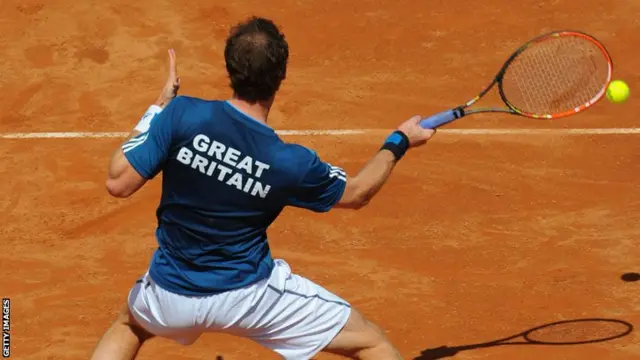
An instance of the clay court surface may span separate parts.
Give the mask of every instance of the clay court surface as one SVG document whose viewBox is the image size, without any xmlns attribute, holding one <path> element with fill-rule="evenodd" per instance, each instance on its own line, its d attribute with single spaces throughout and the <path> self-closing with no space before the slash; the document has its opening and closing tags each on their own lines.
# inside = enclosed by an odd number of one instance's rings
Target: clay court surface
<svg viewBox="0 0 640 360">
<path fill-rule="evenodd" d="M 550 322 L 587 318 L 618 319 L 640 327 L 640 283 L 620 281 L 622 273 L 640 271 L 640 134 L 604 134 L 530 133 L 523 129 L 568 129 L 635 128 L 640 104 L 635 98 L 617 107 L 604 101 L 583 114 L 554 122 L 526 120 L 502 115 L 469 117 L 445 128 L 426 147 L 412 152 L 400 163 L 387 186 L 365 210 L 316 214 L 288 208 L 269 232 L 274 256 L 286 259 L 296 271 L 344 297 L 383 327 L 407 358 L 440 359 L 452 353 L 434 349 L 494 341 Z M 177 49 L 183 94 L 208 98 L 229 97 L 221 52 L 229 26 L 251 14 L 270 16 L 283 27 L 291 45 L 290 69 L 271 119 L 277 130 L 374 129 L 360 134 L 285 136 L 287 140 L 311 146 L 326 160 L 354 172 L 377 150 L 388 131 L 413 114 L 429 115 L 466 100 L 482 89 L 515 46 L 540 33 L 561 28 L 581 29 L 604 41 L 614 60 L 614 74 L 639 92 L 638 57 L 640 3 L 634 0 L 464 1 L 378 0 L 183 1 L 143 0 L 139 1 L 3 0 L 0 4 L 0 130 L 1 134 L 44 132 L 128 132 L 164 85 L 167 47 Z M 0 139 L 1 215 L 0 296 L 12 298 L 12 359 L 86 359 L 117 313 L 134 281 L 145 271 L 156 244 L 153 234 L 160 187 L 160 177 L 129 200 L 110 199 L 104 186 L 109 157 L 123 138 Z M 640 358 L 640 335 L 636 332 L 608 342 L 569 346 L 496 346 L 459 351 L 452 359 L 545 360 L 585 359 L 627 360 Z M 205 335 L 193 346 L 185 347 L 157 338 L 144 346 L 139 359 L 277 359 L 274 355 L 246 340 L 220 335 Z M 512 129 L 512 133 L 479 135 L 462 131 L 466 129 Z M 555 333 L 555 342 L 574 332 L 596 331 L 576 327 Z"/>
</svg>

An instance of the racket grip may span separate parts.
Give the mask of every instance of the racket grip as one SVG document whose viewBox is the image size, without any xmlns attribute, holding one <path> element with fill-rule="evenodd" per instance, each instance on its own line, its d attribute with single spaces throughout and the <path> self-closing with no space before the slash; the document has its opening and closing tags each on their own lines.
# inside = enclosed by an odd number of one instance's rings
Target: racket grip
<svg viewBox="0 0 640 360">
<path fill-rule="evenodd" d="M 464 116 L 464 112 L 462 108 L 456 108 L 447 110 L 424 119 L 419 123 L 422 128 L 429 129 L 434 129 L 448 123 L 460 118 Z"/>
</svg>

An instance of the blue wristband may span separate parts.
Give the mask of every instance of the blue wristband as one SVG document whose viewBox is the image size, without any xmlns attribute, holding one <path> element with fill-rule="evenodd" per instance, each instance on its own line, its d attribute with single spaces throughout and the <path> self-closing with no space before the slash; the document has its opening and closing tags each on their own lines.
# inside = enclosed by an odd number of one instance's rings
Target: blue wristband
<svg viewBox="0 0 640 360">
<path fill-rule="evenodd" d="M 407 136 L 403 132 L 396 130 L 387 137 L 383 145 L 380 150 L 387 150 L 393 153 L 397 161 L 401 159 L 409 148 L 409 140 Z"/>
</svg>

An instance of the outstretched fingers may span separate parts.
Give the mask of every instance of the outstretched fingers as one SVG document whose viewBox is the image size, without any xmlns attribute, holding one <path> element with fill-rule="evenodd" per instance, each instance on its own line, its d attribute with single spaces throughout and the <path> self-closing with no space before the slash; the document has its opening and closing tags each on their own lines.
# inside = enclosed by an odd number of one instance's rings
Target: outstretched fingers
<svg viewBox="0 0 640 360">
<path fill-rule="evenodd" d="M 176 54 L 174 49 L 170 49 L 168 50 L 169 60 L 169 72 L 168 70 L 169 81 L 173 84 L 179 84 L 179 79 L 177 67 Z"/>
</svg>

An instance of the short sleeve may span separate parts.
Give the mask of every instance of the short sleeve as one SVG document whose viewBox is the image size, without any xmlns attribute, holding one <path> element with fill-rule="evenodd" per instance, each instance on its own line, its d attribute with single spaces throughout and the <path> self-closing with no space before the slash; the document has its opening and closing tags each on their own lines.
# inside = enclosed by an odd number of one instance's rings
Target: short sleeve
<svg viewBox="0 0 640 360">
<path fill-rule="evenodd" d="M 143 177 L 148 180 L 154 178 L 161 170 L 169 154 L 172 142 L 173 123 L 178 113 L 178 109 L 181 105 L 178 97 L 170 102 L 162 111 L 154 116 L 150 123 L 149 130 L 134 137 L 121 146 L 125 156 L 134 169 Z"/>
<path fill-rule="evenodd" d="M 293 190 L 294 191 L 288 203 L 292 206 L 303 208 L 317 212 L 327 212 L 341 199 L 346 185 L 346 174 L 343 169 L 339 168 L 321 160 L 314 152 L 307 150 L 307 156 L 301 164 L 301 173 L 303 174 L 299 183 Z"/>
</svg>

